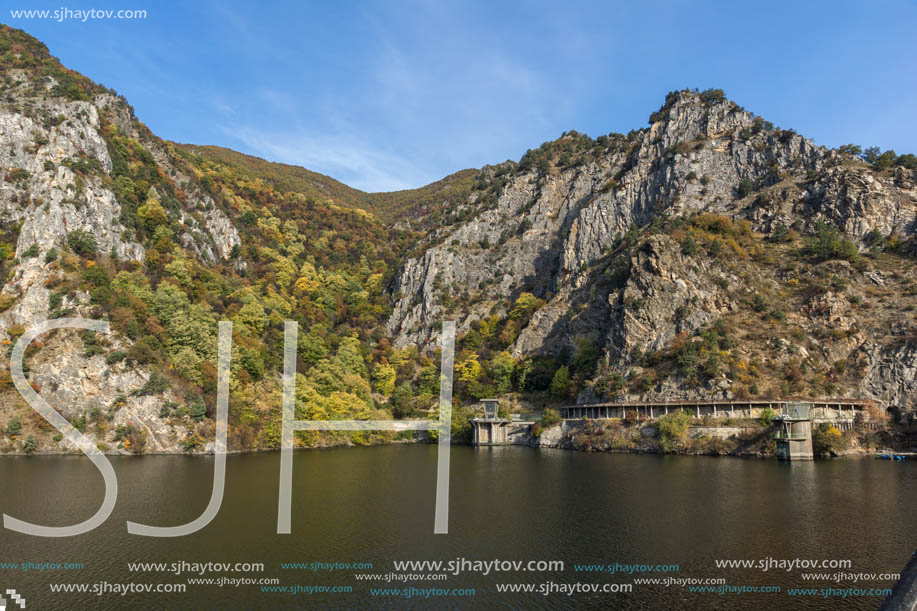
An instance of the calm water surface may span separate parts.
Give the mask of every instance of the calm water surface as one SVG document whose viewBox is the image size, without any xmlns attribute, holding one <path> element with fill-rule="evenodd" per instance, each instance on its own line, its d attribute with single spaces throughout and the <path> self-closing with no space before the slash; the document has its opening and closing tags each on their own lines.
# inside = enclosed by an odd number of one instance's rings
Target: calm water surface
<svg viewBox="0 0 917 611">
<path fill-rule="evenodd" d="M 118 505 L 105 525 L 75 538 L 43 539 L 0 530 L 0 562 L 80 562 L 86 568 L 43 572 L 0 569 L 1 589 L 14 588 L 26 597 L 32 609 L 407 608 L 498 608 L 755 609 L 875 609 L 881 598 L 792 598 L 785 588 L 813 586 L 796 571 L 716 570 L 714 559 L 850 559 L 854 573 L 899 572 L 917 544 L 917 460 L 899 463 L 864 458 L 793 464 L 757 459 L 595 454 L 515 448 L 452 448 L 450 534 L 433 535 L 436 446 L 401 445 L 295 453 L 292 535 L 276 535 L 279 453 L 228 457 L 226 493 L 218 516 L 203 531 L 181 538 L 146 538 L 127 534 L 126 520 L 161 526 L 184 524 L 199 516 L 209 501 L 213 475 L 212 458 L 169 456 L 111 458 L 119 480 Z M 78 457 L 0 458 L 0 509 L 8 515 L 44 525 L 65 525 L 83 521 L 97 510 L 103 494 L 102 477 L 88 460 Z M 445 582 L 413 583 L 415 587 L 475 588 L 475 597 L 412 599 L 371 596 L 368 588 L 404 585 L 357 581 L 352 570 L 321 572 L 281 569 L 281 562 L 372 562 L 371 574 L 393 572 L 392 560 L 565 560 L 566 571 L 458 575 Z M 298 594 L 262 593 L 260 586 L 190 586 L 185 594 L 51 594 L 48 583 L 185 583 L 193 575 L 128 571 L 128 562 L 183 562 L 262 562 L 264 573 L 215 573 L 206 577 L 277 577 L 283 585 L 353 586 L 352 594 Z M 731 586 L 781 585 L 784 594 L 691 594 L 685 588 L 636 585 L 630 594 L 573 595 L 496 594 L 496 583 L 630 582 L 629 576 L 575 572 L 572 564 L 679 564 L 678 577 L 724 577 Z"/>
</svg>

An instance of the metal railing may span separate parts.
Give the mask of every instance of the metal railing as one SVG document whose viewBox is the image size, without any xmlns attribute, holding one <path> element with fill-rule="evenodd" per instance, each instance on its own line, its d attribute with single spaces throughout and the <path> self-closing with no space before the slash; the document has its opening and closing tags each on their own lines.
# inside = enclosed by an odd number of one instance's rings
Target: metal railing
<svg viewBox="0 0 917 611">
<path fill-rule="evenodd" d="M 787 402 L 784 413 L 785 417 L 792 419 L 811 419 L 811 403 L 795 402 Z"/>
<path fill-rule="evenodd" d="M 778 440 L 805 440 L 810 437 L 806 435 L 793 435 L 786 433 L 777 433 L 773 435 L 773 439 Z"/>
</svg>

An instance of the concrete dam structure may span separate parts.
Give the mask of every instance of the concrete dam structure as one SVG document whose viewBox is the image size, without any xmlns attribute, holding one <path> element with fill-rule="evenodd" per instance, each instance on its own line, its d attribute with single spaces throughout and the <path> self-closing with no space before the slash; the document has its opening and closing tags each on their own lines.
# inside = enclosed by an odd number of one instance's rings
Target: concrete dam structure
<svg viewBox="0 0 917 611">
<path fill-rule="evenodd" d="M 705 400 L 690 401 L 628 402 L 614 402 L 567 406 L 560 408 L 562 418 L 570 420 L 589 419 L 654 419 L 676 411 L 684 411 L 697 418 L 758 418 L 768 409 L 775 413 L 774 424 L 777 430 L 774 436 L 777 458 L 782 461 L 812 460 L 814 456 L 812 433 L 814 424 L 826 422 L 842 430 L 853 428 L 857 413 L 874 404 L 868 400 L 823 400 L 803 401 L 781 400 L 733 400 L 727 401 Z"/>
<path fill-rule="evenodd" d="M 708 416 L 716 418 L 758 418 L 766 408 L 778 413 L 784 413 L 789 405 L 799 402 L 788 400 L 684 400 L 679 401 L 617 402 L 609 402 L 562 406 L 560 410 L 562 419 L 656 418 L 677 410 L 687 411 L 697 418 Z M 869 400 L 830 399 L 805 401 L 812 409 L 813 420 L 848 421 L 852 422 L 857 412 L 865 409 L 874 403 Z"/>
<path fill-rule="evenodd" d="M 775 435 L 777 459 L 785 461 L 802 460 L 814 460 L 812 433 L 812 411 L 809 403 L 788 403 L 783 413 L 776 417 L 775 421 L 778 431 Z"/>
<path fill-rule="evenodd" d="M 473 432 L 472 445 L 485 445 L 483 446 L 522 444 L 527 443 L 529 431 L 535 421 L 522 419 L 517 417 L 503 418 L 499 417 L 499 403 L 497 399 L 482 399 L 484 418 L 475 418 L 471 421 Z"/>
</svg>

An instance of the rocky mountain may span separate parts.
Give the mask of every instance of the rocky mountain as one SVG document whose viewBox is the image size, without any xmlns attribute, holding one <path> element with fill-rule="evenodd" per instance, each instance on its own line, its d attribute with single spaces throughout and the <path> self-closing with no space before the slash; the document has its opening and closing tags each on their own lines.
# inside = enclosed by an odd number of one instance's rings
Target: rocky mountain
<svg viewBox="0 0 917 611">
<path fill-rule="evenodd" d="M 300 320 L 297 408 L 300 419 L 419 417 L 435 402 L 437 330 L 445 317 L 459 321 L 456 397 L 465 406 L 494 393 L 523 410 L 549 402 L 643 397 L 864 396 L 903 413 L 917 408 L 917 272 L 914 268 L 917 197 L 915 157 L 852 147 L 829 150 L 744 110 L 717 90 L 672 92 L 644 129 L 592 138 L 571 131 L 512 162 L 462 171 L 418 190 L 368 194 L 302 168 L 272 163 L 225 149 L 165 142 L 149 132 L 122 97 L 63 67 L 39 41 L 6 26 L 0 29 L 0 262 L 0 339 L 5 359 L 24 329 L 52 317 L 80 316 L 110 320 L 110 338 L 60 330 L 41 337 L 27 353 L 28 379 L 50 403 L 109 452 L 207 452 L 215 390 L 216 322 L 234 321 L 230 443 L 236 449 L 275 447 L 279 436 L 280 370 L 283 320 Z M 5 362 L 0 377 L 0 424 L 6 431 L 3 452 L 25 451 L 30 436 L 40 452 L 69 451 L 59 437 L 17 397 Z M 315 433 L 300 437 L 300 444 L 365 443 L 390 439 L 390 433 L 351 436 Z M 457 409 L 457 435 L 463 434 L 468 410 Z"/>
<path fill-rule="evenodd" d="M 589 358 L 580 399 L 658 397 L 729 398 L 738 394 L 864 396 L 912 410 L 916 402 L 913 245 L 917 208 L 913 156 L 901 156 L 902 165 L 865 163 L 852 146 L 839 151 L 817 146 L 791 130 L 781 130 L 726 99 L 720 91 L 678 91 L 651 117 L 649 128 L 595 140 L 572 132 L 527 154 L 520 162 L 486 168 L 466 206 L 475 210 L 468 220 L 433 232 L 423 254 L 409 259 L 396 283 L 397 300 L 387 328 L 399 346 L 435 339 L 438 319 L 455 315 L 462 330 L 472 330 L 491 313 L 503 314 L 518 296 L 528 292 L 544 301 L 510 343 L 513 357 L 547 353 L 570 365 L 580 341 L 600 363 L 595 371 Z M 717 324 L 719 339 L 701 337 Z M 696 375 L 697 366 L 707 366 L 706 374 Z"/>
</svg>

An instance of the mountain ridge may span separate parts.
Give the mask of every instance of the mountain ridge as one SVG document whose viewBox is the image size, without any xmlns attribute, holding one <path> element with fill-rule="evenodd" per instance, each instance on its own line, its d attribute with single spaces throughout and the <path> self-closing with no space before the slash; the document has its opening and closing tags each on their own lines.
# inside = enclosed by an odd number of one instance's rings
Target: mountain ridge
<svg viewBox="0 0 917 611">
<path fill-rule="evenodd" d="M 198 153 L 206 158 L 226 164 L 244 168 L 269 180 L 281 191 L 294 191 L 314 197 L 329 197 L 337 203 L 360 208 L 372 213 L 388 224 L 406 220 L 425 205 L 431 205 L 438 193 L 449 200 L 449 190 L 462 191 L 467 188 L 471 178 L 478 173 L 477 169 L 460 170 L 421 187 L 387 192 L 366 192 L 349 186 L 331 177 L 310 170 L 298 165 L 272 161 L 224 147 L 213 145 L 175 144 L 182 149 Z"/>
<path fill-rule="evenodd" d="M 368 194 L 303 168 L 270 162 L 218 147 L 177 144 L 159 139 L 137 119 L 126 99 L 61 66 L 38 41 L 6 26 L 0 29 L 0 168 L 0 339 L 5 357 L 28 326 L 67 315 L 110 320 L 112 337 L 62 331 L 50 335 L 28 353 L 29 379 L 49 402 L 108 452 L 210 452 L 215 391 L 216 321 L 234 321 L 229 447 L 236 450 L 277 447 L 279 436 L 279 382 L 284 320 L 300 322 L 296 414 L 299 419 L 423 418 L 436 396 L 438 327 L 445 317 L 457 320 L 454 435 L 466 438 L 478 398 L 500 395 L 509 409 L 526 412 L 549 403 L 622 399 L 858 396 L 872 399 L 904 419 L 917 408 L 917 279 L 914 266 L 917 195 L 914 156 L 818 146 L 792 130 L 782 130 L 728 100 L 721 90 L 671 92 L 645 128 L 594 138 L 570 131 L 515 160 L 459 172 L 417 190 Z M 16 398 L 5 363 L 0 372 L 0 426 L 16 419 L 42 452 L 74 451 Z M 391 441 L 393 433 L 307 433 L 296 442 L 308 446 Z M 0 445 L 3 452 L 25 451 L 22 440 L 8 437 Z"/>
</svg>

